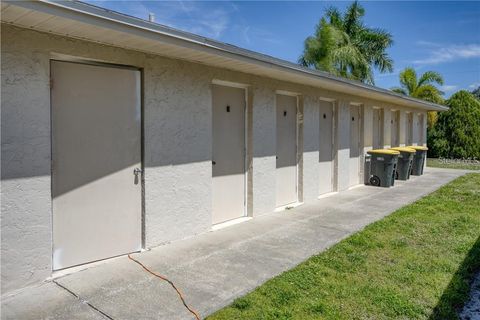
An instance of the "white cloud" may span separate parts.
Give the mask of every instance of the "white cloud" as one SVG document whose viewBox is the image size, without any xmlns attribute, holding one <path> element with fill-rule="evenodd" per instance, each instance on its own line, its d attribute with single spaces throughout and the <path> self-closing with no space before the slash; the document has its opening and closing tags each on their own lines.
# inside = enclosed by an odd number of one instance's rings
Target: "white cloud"
<svg viewBox="0 0 480 320">
<path fill-rule="evenodd" d="M 475 89 L 479 87 L 480 87 L 480 82 L 476 82 L 471 84 L 468 86 L 470 89 Z"/>
<path fill-rule="evenodd" d="M 217 39 L 221 37 L 223 33 L 227 28 L 230 20 L 230 13 L 223 8 L 217 8 L 213 9 L 206 4 L 208 3 L 196 2 L 152 2 L 151 10 L 155 13 L 158 23 L 167 25 L 171 27 L 208 37 Z"/>
<path fill-rule="evenodd" d="M 206 2 L 182 1 L 124 1 L 85 0 L 93 4 L 104 7 L 143 19 L 148 20 L 149 13 L 155 13 L 155 22 L 174 28 L 208 37 L 217 39 L 220 38 L 229 25 L 231 13 L 238 9 L 237 7 L 225 5 L 213 7 L 210 3 Z"/>
<path fill-rule="evenodd" d="M 419 65 L 431 65 L 454 61 L 463 59 L 476 58 L 480 58 L 480 44 L 451 45 L 444 45 L 423 41 L 418 41 L 417 44 L 421 46 L 428 47 L 428 55 L 426 58 L 413 61 L 414 64 Z"/>
<path fill-rule="evenodd" d="M 458 87 L 458 85 L 443 85 L 438 88 L 442 91 L 446 92 L 450 92 L 456 90 Z"/>
</svg>

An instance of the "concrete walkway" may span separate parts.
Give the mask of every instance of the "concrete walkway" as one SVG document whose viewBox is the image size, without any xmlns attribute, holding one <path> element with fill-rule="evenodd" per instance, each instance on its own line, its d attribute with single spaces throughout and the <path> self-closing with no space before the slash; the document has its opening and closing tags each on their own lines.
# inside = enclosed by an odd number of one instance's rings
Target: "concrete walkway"
<svg viewBox="0 0 480 320">
<path fill-rule="evenodd" d="M 168 277 L 181 289 L 188 303 L 204 317 L 230 303 L 236 298 L 245 294 L 269 279 L 293 267 L 309 257 L 322 251 L 369 224 L 435 190 L 457 177 L 463 175 L 466 171 L 441 169 L 428 169 L 424 176 L 412 178 L 409 182 L 397 182 L 394 188 L 387 189 L 363 186 L 303 205 L 294 209 L 265 215 L 221 230 L 200 235 L 193 238 L 162 246 L 133 256 L 151 269 Z M 186 310 L 174 291 L 167 283 L 152 276 L 126 257 L 120 257 L 92 265 L 85 269 L 2 298 L 2 319 L 192 319 L 191 315 Z"/>
</svg>

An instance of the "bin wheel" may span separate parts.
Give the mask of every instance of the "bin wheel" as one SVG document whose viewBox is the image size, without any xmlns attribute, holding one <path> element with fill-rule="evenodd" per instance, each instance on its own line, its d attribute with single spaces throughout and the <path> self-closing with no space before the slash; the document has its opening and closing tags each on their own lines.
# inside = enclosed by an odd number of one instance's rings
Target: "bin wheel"
<svg viewBox="0 0 480 320">
<path fill-rule="evenodd" d="M 370 184 L 374 186 L 379 186 L 380 184 L 380 179 L 376 176 L 372 176 L 369 180 Z"/>
</svg>

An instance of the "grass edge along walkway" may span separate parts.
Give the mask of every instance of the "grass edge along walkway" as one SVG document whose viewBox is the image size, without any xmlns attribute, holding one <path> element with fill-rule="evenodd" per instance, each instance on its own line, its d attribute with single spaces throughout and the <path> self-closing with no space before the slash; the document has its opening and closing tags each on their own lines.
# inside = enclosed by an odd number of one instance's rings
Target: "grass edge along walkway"
<svg viewBox="0 0 480 320">
<path fill-rule="evenodd" d="M 268 281 L 245 296 L 237 299 L 229 306 L 211 315 L 209 320 L 234 319 L 444 319 L 456 319 L 457 311 L 468 298 L 470 281 L 475 271 L 480 269 L 480 174 L 472 173 L 456 179 L 429 195 L 396 211 L 387 217 L 374 223 L 323 252 L 310 258 L 296 267 Z"/>
<path fill-rule="evenodd" d="M 472 160 L 468 161 L 462 160 L 449 159 L 427 158 L 427 167 L 438 168 L 456 169 L 473 170 L 480 170 L 480 160 Z"/>
</svg>

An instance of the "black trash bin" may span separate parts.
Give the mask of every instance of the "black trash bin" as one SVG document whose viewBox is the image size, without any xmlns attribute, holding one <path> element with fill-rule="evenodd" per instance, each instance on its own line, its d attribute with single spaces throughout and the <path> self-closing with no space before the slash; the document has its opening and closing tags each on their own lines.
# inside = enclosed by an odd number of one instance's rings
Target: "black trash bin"
<svg viewBox="0 0 480 320">
<path fill-rule="evenodd" d="M 416 150 L 416 151 L 412 164 L 411 175 L 419 176 L 423 174 L 424 169 L 424 165 L 428 148 L 423 146 L 408 146 L 408 148 L 412 148 Z"/>
<path fill-rule="evenodd" d="M 395 147 L 390 149 L 393 150 L 400 152 L 397 163 L 396 172 L 395 178 L 399 180 L 408 180 L 410 176 L 411 168 L 414 156 L 416 152 L 416 150 L 412 148 L 406 147 Z"/>
<path fill-rule="evenodd" d="M 367 152 L 370 157 L 366 157 L 366 163 L 365 169 L 367 174 L 368 171 L 368 180 L 366 183 L 374 186 L 387 187 L 394 186 L 396 168 L 399 152 L 394 150 L 382 149 L 377 149 L 375 150 L 371 150 Z"/>
</svg>

